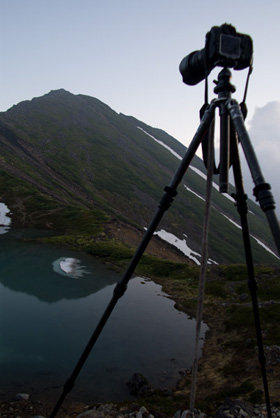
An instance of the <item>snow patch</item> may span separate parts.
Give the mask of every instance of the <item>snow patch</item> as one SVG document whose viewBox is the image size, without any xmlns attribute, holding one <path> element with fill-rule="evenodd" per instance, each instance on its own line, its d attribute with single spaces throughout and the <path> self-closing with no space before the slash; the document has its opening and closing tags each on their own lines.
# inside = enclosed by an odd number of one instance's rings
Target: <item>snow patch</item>
<svg viewBox="0 0 280 418">
<path fill-rule="evenodd" d="M 205 199 L 191 189 L 185 185 L 184 186 L 187 190 L 188 191 L 192 193 L 200 199 L 204 201 L 205 201 Z"/>
<path fill-rule="evenodd" d="M 261 246 L 267 251 L 277 258 L 279 260 L 280 260 L 279 256 L 273 252 L 273 251 L 257 238 L 250 234 L 251 239 L 252 238 Z M 241 226 L 231 219 L 225 215 L 221 213 L 226 219 L 227 219 L 235 226 L 239 229 L 242 230 Z"/>
<path fill-rule="evenodd" d="M 182 157 L 171 148 L 168 146 L 163 142 L 157 139 L 153 136 L 145 131 L 143 128 L 139 127 L 137 128 L 139 129 L 144 132 L 144 133 L 150 137 L 156 142 L 161 145 L 169 151 L 170 151 L 172 155 L 173 155 L 180 160 L 182 160 Z M 189 165 L 190 170 L 191 169 L 197 174 L 205 180 L 207 180 L 207 176 L 205 174 L 195 167 L 191 165 Z M 225 197 L 234 202 L 234 200 L 231 196 L 227 194 L 223 194 Z M 219 191 L 219 186 L 214 182 L 212 182 L 213 187 L 217 190 Z"/>
<path fill-rule="evenodd" d="M 265 249 L 279 260 L 280 260 L 279 256 L 277 255 L 269 248 L 262 242 L 258 239 L 252 235 L 250 235 L 255 241 Z"/>
<path fill-rule="evenodd" d="M 149 136 L 156 142 L 165 148 L 169 151 L 177 158 L 180 160 L 182 160 L 182 157 L 171 148 L 168 146 L 163 142 L 157 139 L 153 136 L 144 130 L 143 128 L 139 127 L 137 128 L 139 129 L 145 133 L 145 134 Z"/>
<path fill-rule="evenodd" d="M 190 254 L 199 255 L 197 256 L 202 257 L 197 253 L 193 252 L 187 245 L 185 240 L 179 240 L 174 236 L 174 238 L 168 237 L 172 242 L 169 243 L 176 246 L 175 242 L 183 248 L 183 250 L 178 247 L 183 253 L 196 262 L 200 264 L 197 259 L 193 256 L 189 255 Z M 169 151 L 173 155 L 180 160 L 182 160 L 181 156 L 163 142 L 157 139 L 142 128 L 137 127 L 156 142 L 161 145 Z M 272 254 L 278 259 L 280 259 L 276 254 L 257 238 L 251 235 L 252 238 L 256 240 L 258 244 L 262 246 L 265 249 Z M 191 169 L 198 175 L 206 181 L 208 177 L 202 172 L 194 166 L 190 165 L 189 168 Z M 185 184 L 184 186 L 185 188 L 199 198 L 205 201 L 205 199 L 189 188 Z M 239 225 L 227 216 L 220 212 L 222 215 L 238 228 L 241 229 L 240 225 Z M 228 194 L 223 193 L 223 196 L 235 203 L 235 200 Z M 213 187 L 219 192 L 219 186 L 214 182 L 212 182 Z M 254 215 L 253 211 L 249 211 L 250 214 Z M 164 231 L 166 235 L 169 233 Z M 166 238 L 165 240 L 169 242 Z M 173 234 L 169 234 L 170 236 Z M 163 237 L 160 238 L 164 239 Z M 160 233 L 155 233 L 158 234 Z"/>
<path fill-rule="evenodd" d="M 184 254 L 198 265 L 202 264 L 201 263 L 199 259 L 202 256 L 197 252 L 196 252 L 189 247 L 185 239 L 179 240 L 181 239 L 177 238 L 174 234 L 164 231 L 166 230 L 161 229 L 153 234 L 158 236 L 163 240 L 176 247 L 177 248 Z M 214 261 L 209 259 L 207 264 L 213 264 L 211 263 L 219 264 Z"/>
</svg>

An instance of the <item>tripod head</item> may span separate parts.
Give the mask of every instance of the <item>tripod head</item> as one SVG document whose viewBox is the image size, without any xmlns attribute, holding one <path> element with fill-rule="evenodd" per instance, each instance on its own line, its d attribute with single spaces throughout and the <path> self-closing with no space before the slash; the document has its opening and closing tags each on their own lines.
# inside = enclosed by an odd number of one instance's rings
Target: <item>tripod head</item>
<svg viewBox="0 0 280 418">
<path fill-rule="evenodd" d="M 219 174 L 219 187 L 220 193 L 228 193 L 229 189 L 228 173 L 231 165 L 230 145 L 231 140 L 235 133 L 231 123 L 226 105 L 226 101 L 231 98 L 231 94 L 235 92 L 236 90 L 235 86 L 231 83 L 231 71 L 226 67 L 219 72 L 218 80 L 213 82 L 216 84 L 214 92 L 219 96 L 211 102 L 214 106 L 219 108 L 220 120 L 220 162 L 217 168 L 214 160 L 214 174 Z M 214 136 L 215 116 L 201 144 L 204 164 L 207 169 L 208 149 L 209 142 L 214 140 Z M 200 119 L 209 106 L 209 105 L 205 102 L 200 112 Z"/>
<path fill-rule="evenodd" d="M 221 71 L 218 76 L 218 81 L 213 81 L 216 85 L 215 89 L 214 87 L 214 92 L 217 94 L 219 99 L 227 98 L 231 95 L 230 94 L 235 92 L 236 90 L 235 86 L 230 83 L 231 77 L 232 75 L 230 70 L 226 67 L 224 67 Z"/>
</svg>

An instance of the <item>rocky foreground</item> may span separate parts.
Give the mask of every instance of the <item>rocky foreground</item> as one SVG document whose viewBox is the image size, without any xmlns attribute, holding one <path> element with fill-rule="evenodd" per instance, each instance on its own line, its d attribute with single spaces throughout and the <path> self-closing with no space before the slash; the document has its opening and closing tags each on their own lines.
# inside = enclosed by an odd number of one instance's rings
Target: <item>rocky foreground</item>
<svg viewBox="0 0 280 418">
<path fill-rule="evenodd" d="M 213 416 L 211 416 L 198 409 L 189 410 L 183 408 L 170 413 L 164 412 L 162 406 L 163 401 L 154 407 L 144 406 L 142 403 L 145 396 L 152 396 L 152 389 L 148 382 L 142 375 L 136 373 L 128 383 L 130 393 L 134 395 L 140 403 L 130 402 L 120 404 L 108 403 L 92 406 L 81 404 L 69 404 L 66 402 L 60 409 L 57 414 L 57 418 L 159 418 L 259 418 L 264 418 L 268 417 L 266 404 L 254 405 L 244 401 L 226 399 Z M 17 393 L 14 397 L 12 401 L 2 401 L 0 404 L 0 418 L 48 418 L 52 412 L 54 405 L 32 400 L 32 396 L 25 393 Z M 271 406 L 271 414 L 273 418 L 280 418 L 280 402 L 274 402 Z M 4 400 L 4 392 L 1 392 L 2 396 Z M 172 399 L 171 393 L 168 397 Z M 138 398 L 142 395 L 142 399 Z M 174 403 L 174 410 L 176 408 Z"/>
<path fill-rule="evenodd" d="M 147 410 L 145 406 L 134 403 L 133 404 L 120 406 L 113 404 L 104 404 L 97 407 L 91 407 L 83 405 L 73 405 L 61 409 L 57 415 L 58 418 L 136 418 L 167 418 L 166 415 L 156 412 Z M 33 403 L 23 397 L 22 399 L 11 402 L 2 402 L 0 405 L 0 418 L 48 418 L 50 411 L 48 406 L 44 405 L 39 402 Z M 216 412 L 215 418 L 267 418 L 267 410 L 265 404 L 253 406 L 241 401 L 236 401 L 226 400 L 222 406 Z M 169 418 L 212 418 L 200 410 L 194 409 L 193 411 L 187 410 L 178 410 Z M 276 402 L 271 406 L 272 418 L 280 417 L 280 403 Z"/>
</svg>

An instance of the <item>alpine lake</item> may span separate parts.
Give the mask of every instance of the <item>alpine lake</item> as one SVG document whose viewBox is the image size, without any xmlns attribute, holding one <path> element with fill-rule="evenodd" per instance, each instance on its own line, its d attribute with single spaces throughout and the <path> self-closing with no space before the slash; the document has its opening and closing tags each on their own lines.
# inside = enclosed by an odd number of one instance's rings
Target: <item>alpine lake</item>
<svg viewBox="0 0 280 418">
<path fill-rule="evenodd" d="M 115 272 L 88 254 L 24 239 L 38 236 L 39 230 L 18 230 L 6 228 L 0 236 L 0 389 L 5 392 L 17 393 L 21 392 L 47 396 L 52 396 L 60 393 L 65 382 L 69 377 L 101 317 L 112 297 L 116 283 L 122 279 L 122 274 Z M 191 368 L 194 354 L 195 334 L 196 321 L 174 308 L 174 302 L 162 291 L 160 286 L 147 278 L 135 277 L 130 280 L 126 293 L 117 304 L 78 377 L 71 395 L 75 399 L 85 402 L 121 401 L 131 398 L 126 383 L 136 372 L 143 374 L 154 388 L 171 389 L 180 378 L 180 372 Z M 208 327 L 202 324 L 202 336 Z"/>
</svg>

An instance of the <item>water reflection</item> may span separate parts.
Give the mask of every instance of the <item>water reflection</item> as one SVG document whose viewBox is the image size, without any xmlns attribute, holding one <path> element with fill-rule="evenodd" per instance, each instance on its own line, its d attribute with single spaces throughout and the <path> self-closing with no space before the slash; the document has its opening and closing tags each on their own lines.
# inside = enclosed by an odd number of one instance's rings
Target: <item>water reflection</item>
<svg viewBox="0 0 280 418">
<path fill-rule="evenodd" d="M 10 228 L 11 227 L 5 226 L 1 226 L 0 229 L 0 235 L 7 234 L 5 233 L 9 232 Z"/>
<path fill-rule="evenodd" d="M 81 260 L 77 259 L 78 258 L 61 257 L 53 262 L 52 264 L 53 266 L 53 270 L 59 274 L 76 279 L 82 278 L 85 274 L 90 274 L 90 272 L 86 270 L 85 266 L 81 265 Z"/>
<path fill-rule="evenodd" d="M 63 299 L 77 299 L 82 298 L 97 292 L 106 286 L 116 283 L 119 280 L 120 276 L 89 256 L 83 253 L 67 250 L 54 246 L 31 242 L 26 242 L 21 238 L 25 237 L 24 232 L 17 231 L 15 232 L 0 236 L 0 243 L 1 247 L 0 256 L 0 282 L 6 287 L 17 292 L 22 292 L 34 296 L 43 302 L 53 303 Z M 73 280 L 73 278 L 78 278 L 81 280 Z M 33 231 L 28 231 L 30 235 Z"/>
<path fill-rule="evenodd" d="M 10 229 L 11 219 L 8 215 L 10 214 L 10 210 L 9 209 L 4 203 L 0 202 L 0 235 L 6 234 Z"/>
<path fill-rule="evenodd" d="M 122 276 L 110 270 L 87 255 L 50 246 L 23 242 L 21 233 L 17 232 L 0 238 L 0 329 L 1 333 L 0 346 L 0 388 L 13 391 L 49 393 L 53 395 L 53 388 L 62 386 L 71 373 L 110 300 L 116 283 Z M 161 291 L 161 287 L 152 282 L 142 278 L 134 278 L 130 282 L 125 296 L 119 301 L 87 361 L 71 394 L 72 398 L 89 402 L 115 401 L 129 398 L 126 383 L 135 372 L 143 373 L 154 387 L 171 388 L 179 378 L 179 371 L 191 367 L 194 349 L 195 321 L 174 309 L 174 303 Z M 207 327 L 203 323 L 202 337 Z"/>
</svg>

